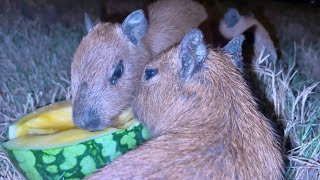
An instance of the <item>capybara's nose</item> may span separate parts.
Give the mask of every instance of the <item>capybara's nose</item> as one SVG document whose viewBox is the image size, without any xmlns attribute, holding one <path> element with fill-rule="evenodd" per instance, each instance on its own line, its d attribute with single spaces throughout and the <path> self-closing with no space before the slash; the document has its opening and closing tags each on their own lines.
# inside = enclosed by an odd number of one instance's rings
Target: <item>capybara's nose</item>
<svg viewBox="0 0 320 180">
<path fill-rule="evenodd" d="M 104 129 L 104 128 L 101 124 L 101 119 L 98 113 L 93 109 L 88 109 L 86 110 L 74 108 L 73 113 L 73 120 L 76 126 L 81 129 L 92 131 L 96 131 Z"/>
</svg>

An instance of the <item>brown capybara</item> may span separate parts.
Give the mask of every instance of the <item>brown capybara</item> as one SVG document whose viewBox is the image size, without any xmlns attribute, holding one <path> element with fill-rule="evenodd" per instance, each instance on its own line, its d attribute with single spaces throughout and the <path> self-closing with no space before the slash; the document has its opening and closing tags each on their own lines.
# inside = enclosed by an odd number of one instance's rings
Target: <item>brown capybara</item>
<svg viewBox="0 0 320 180">
<path fill-rule="evenodd" d="M 246 180 L 259 179 L 282 179 L 283 162 L 281 154 L 268 121 L 258 110 L 244 80 L 232 62 L 240 60 L 243 35 L 232 40 L 223 50 L 206 49 L 201 31 L 193 30 L 184 37 L 180 45 L 171 49 L 160 55 L 152 62 L 146 66 L 141 82 L 141 86 L 135 99 L 133 107 L 137 117 L 150 129 L 152 139 L 136 149 L 124 154 L 88 179 L 220 179 L 241 179 Z"/>
<path fill-rule="evenodd" d="M 277 52 L 274 45 L 274 44 L 268 32 L 265 28 L 255 17 L 251 16 L 241 16 L 237 10 L 233 8 L 230 8 L 224 15 L 223 19 L 220 21 L 219 30 L 222 35 L 226 38 L 231 39 L 242 34 L 249 29 L 254 32 L 253 33 L 254 39 L 253 41 L 254 53 L 253 59 L 257 59 L 264 48 L 265 52 L 264 55 L 270 55 L 268 58 L 274 62 L 278 59 Z"/>
<path fill-rule="evenodd" d="M 94 131 L 103 129 L 112 125 L 115 117 L 130 105 L 136 91 L 140 77 L 143 73 L 143 68 L 151 59 L 151 57 L 177 43 L 182 39 L 187 32 L 196 27 L 207 18 L 207 14 L 203 6 L 198 3 L 191 0 L 162 0 L 150 5 L 148 9 L 149 24 L 142 10 L 136 10 L 126 17 L 122 24 L 100 23 L 95 26 L 81 42 L 74 55 L 71 67 L 71 83 L 73 102 L 73 121 L 79 128 Z"/>
</svg>

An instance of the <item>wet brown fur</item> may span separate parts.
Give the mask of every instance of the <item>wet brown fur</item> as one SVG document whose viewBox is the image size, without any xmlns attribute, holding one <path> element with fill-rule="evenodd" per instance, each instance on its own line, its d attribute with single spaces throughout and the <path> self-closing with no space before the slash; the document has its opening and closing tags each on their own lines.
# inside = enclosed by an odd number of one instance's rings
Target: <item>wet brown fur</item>
<svg viewBox="0 0 320 180">
<path fill-rule="evenodd" d="M 150 61 L 150 57 L 179 42 L 188 31 L 197 26 L 208 17 L 205 10 L 200 4 L 190 0 L 164 0 L 155 3 L 149 6 L 149 27 L 145 38 L 141 44 L 135 45 L 126 38 L 121 29 L 120 24 L 100 23 L 82 40 L 74 55 L 71 68 L 71 78 L 73 102 L 73 108 L 76 116 L 82 116 L 81 113 L 89 109 L 93 110 L 103 121 L 101 126 L 106 127 L 112 125 L 114 118 L 123 110 L 129 106 L 134 94 L 145 65 Z M 109 79 L 112 75 L 114 66 L 121 60 L 123 60 L 124 68 L 124 72 L 122 78 L 114 85 L 109 84 Z M 74 118 L 75 124 L 83 124 L 80 119 Z"/>
<path fill-rule="evenodd" d="M 158 68 L 158 74 L 148 81 L 142 80 L 138 95 L 133 106 L 138 118 L 150 129 L 153 138 L 145 144 L 125 154 L 88 179 L 225 179 L 282 179 L 282 168 L 283 162 L 279 148 L 273 136 L 273 132 L 266 118 L 258 111 L 255 103 L 244 80 L 232 63 L 230 57 L 220 50 L 208 49 L 207 59 L 200 71 L 194 74 L 190 80 L 186 81 L 180 78 L 181 61 L 179 59 L 179 46 L 159 56 L 156 61 L 150 63 L 146 68 Z"/>
</svg>

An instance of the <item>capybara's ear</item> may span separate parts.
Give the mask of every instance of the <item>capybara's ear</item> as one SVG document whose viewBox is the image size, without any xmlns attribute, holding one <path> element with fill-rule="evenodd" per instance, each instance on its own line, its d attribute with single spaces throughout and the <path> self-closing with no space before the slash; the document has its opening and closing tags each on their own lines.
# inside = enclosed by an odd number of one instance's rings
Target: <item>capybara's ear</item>
<svg viewBox="0 0 320 180">
<path fill-rule="evenodd" d="M 87 32 L 88 34 L 93 28 L 93 24 L 88 14 L 85 12 L 84 14 L 85 20 L 85 24 Z"/>
<path fill-rule="evenodd" d="M 187 34 L 185 36 L 182 41 L 180 45 L 180 54 L 179 59 L 181 62 L 181 66 L 180 76 L 185 80 L 189 80 L 196 71 L 199 70 L 206 59 L 207 55 L 207 50 L 204 41 L 203 33 L 198 29 L 193 29 Z"/>
<path fill-rule="evenodd" d="M 126 17 L 123 23 L 122 24 L 122 31 L 131 42 L 136 45 L 139 44 L 139 43 L 146 33 L 148 28 L 148 23 L 144 13 L 143 10 L 139 9 L 139 10 L 134 11 Z"/>
<path fill-rule="evenodd" d="M 87 32 L 88 33 L 93 29 L 95 25 L 97 25 L 100 21 L 100 19 L 96 19 L 93 23 L 88 14 L 88 13 L 85 12 L 84 15 L 85 20 L 85 24 Z"/>
<path fill-rule="evenodd" d="M 224 15 L 223 20 L 227 26 L 229 28 L 233 27 L 236 23 L 237 24 L 240 19 L 240 15 L 237 9 L 233 8 L 229 8 L 227 12 Z"/>
<path fill-rule="evenodd" d="M 240 35 L 234 38 L 230 41 L 228 43 L 223 49 L 224 49 L 224 51 L 232 56 L 232 61 L 238 68 L 240 72 L 243 72 L 243 62 L 242 49 L 242 45 L 245 38 L 244 35 Z"/>
</svg>

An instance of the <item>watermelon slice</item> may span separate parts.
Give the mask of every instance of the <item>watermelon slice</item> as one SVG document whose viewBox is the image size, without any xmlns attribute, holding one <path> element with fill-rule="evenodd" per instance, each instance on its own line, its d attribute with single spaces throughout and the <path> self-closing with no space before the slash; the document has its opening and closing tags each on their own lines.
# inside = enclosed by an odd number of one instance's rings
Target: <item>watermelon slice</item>
<svg viewBox="0 0 320 180">
<path fill-rule="evenodd" d="M 131 109 L 124 111 L 116 120 L 116 127 L 108 128 L 102 131 L 92 132 L 76 128 L 72 121 L 72 107 L 70 101 L 63 101 L 39 109 L 21 118 L 21 119 L 9 126 L 9 141 L 0 145 L 11 161 L 23 176 L 29 179 L 41 180 L 42 179 L 80 179 L 94 172 L 105 165 L 109 163 L 117 157 L 145 142 L 149 137 L 148 131 L 134 118 Z"/>
</svg>

